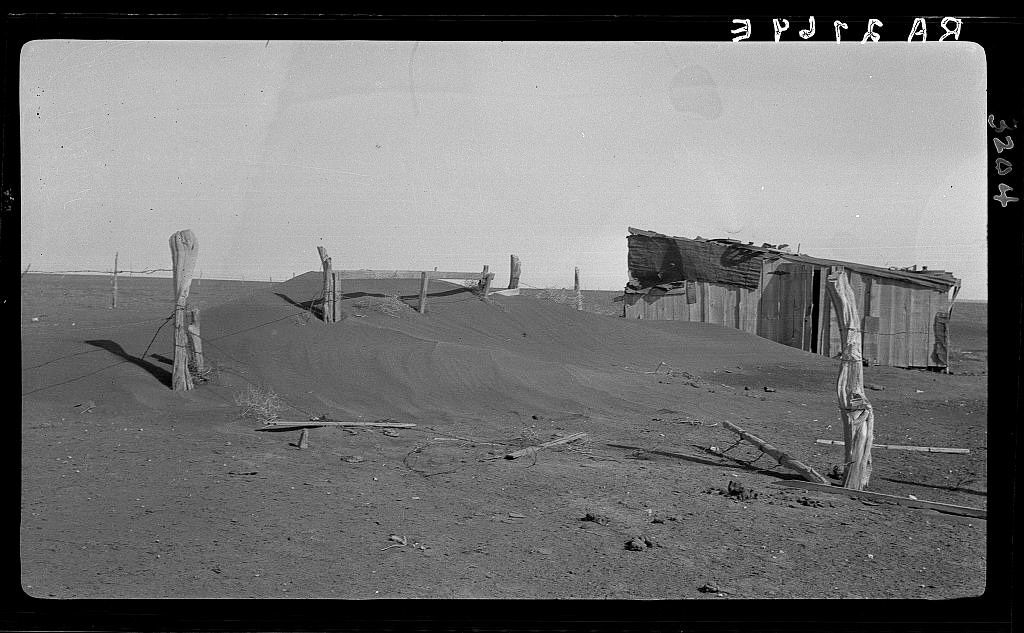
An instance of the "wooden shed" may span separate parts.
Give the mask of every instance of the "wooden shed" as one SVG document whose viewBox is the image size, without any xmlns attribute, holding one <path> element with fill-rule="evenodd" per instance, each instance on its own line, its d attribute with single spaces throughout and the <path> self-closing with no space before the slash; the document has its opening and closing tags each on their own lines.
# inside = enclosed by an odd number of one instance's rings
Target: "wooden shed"
<svg viewBox="0 0 1024 633">
<path fill-rule="evenodd" d="M 827 276 L 833 267 L 843 267 L 856 294 L 858 312 L 862 317 L 864 361 L 874 365 L 944 369 L 948 366 L 948 318 L 961 281 L 946 271 L 886 268 L 796 254 L 787 248 L 765 244 L 760 247 L 726 239 L 688 239 L 629 228 L 628 263 L 630 278 L 624 293 L 624 316 L 628 318 L 693 321 L 726 325 L 807 351 L 833 357 L 840 354 L 840 333 L 826 289 Z"/>
</svg>

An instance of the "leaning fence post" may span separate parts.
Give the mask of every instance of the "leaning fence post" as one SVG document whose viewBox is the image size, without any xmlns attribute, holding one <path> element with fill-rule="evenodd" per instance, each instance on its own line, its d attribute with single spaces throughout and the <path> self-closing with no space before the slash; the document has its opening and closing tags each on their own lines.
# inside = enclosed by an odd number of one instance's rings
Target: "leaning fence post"
<svg viewBox="0 0 1024 633">
<path fill-rule="evenodd" d="M 188 367 L 188 340 L 186 326 L 186 305 L 197 254 L 197 238 L 191 230 L 182 230 L 173 234 L 169 241 L 172 256 L 173 278 L 175 295 L 174 330 L 174 353 L 172 377 L 172 390 L 191 390 L 194 386 Z"/>
<path fill-rule="evenodd" d="M 868 485 L 872 466 L 871 448 L 873 441 L 873 407 L 864 393 L 860 322 L 854 292 L 842 267 L 834 266 L 830 270 L 827 287 L 839 326 L 842 340 L 841 366 L 836 385 L 839 407 L 843 425 L 845 461 L 843 486 L 848 489 L 861 490 Z"/>
<path fill-rule="evenodd" d="M 510 289 L 518 288 L 521 271 L 521 264 L 520 259 L 517 255 L 513 254 L 510 257 L 510 279 L 508 287 Z"/>
<path fill-rule="evenodd" d="M 323 272 L 323 289 L 322 320 L 326 323 L 331 322 L 333 318 L 333 305 L 334 301 L 332 283 L 331 285 L 332 267 L 331 259 L 324 247 L 318 245 L 317 249 L 322 262 Z"/>
<path fill-rule="evenodd" d="M 574 272 L 574 288 L 576 295 L 576 310 L 583 310 L 582 303 L 582 298 L 580 286 L 580 271 L 579 267 L 575 267 Z"/>
</svg>

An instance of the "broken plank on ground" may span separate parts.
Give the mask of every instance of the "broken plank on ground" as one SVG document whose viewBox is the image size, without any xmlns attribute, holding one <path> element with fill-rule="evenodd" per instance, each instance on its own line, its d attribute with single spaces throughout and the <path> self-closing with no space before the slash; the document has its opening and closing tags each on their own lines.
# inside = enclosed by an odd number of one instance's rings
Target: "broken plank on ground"
<svg viewBox="0 0 1024 633">
<path fill-rule="evenodd" d="M 385 422 L 351 422 L 322 420 L 294 421 L 275 420 L 264 423 L 267 425 L 293 427 L 339 426 L 350 427 L 374 427 L 397 428 L 411 428 L 417 425 L 413 423 Z"/>
<path fill-rule="evenodd" d="M 872 448 L 925 452 L 938 453 L 969 454 L 971 450 L 962 448 L 951 448 L 924 446 L 894 445 L 881 444 L 872 444 Z M 844 442 L 837 440 L 817 439 L 816 442 L 822 444 L 844 446 Z"/>
<path fill-rule="evenodd" d="M 908 498 L 899 496 L 861 490 L 854 490 L 826 484 L 817 484 L 805 481 L 790 480 L 777 482 L 779 485 L 848 496 L 852 498 L 893 503 L 907 507 L 931 509 L 946 513 L 983 519 L 987 519 L 987 510 L 983 509 Z"/>
<path fill-rule="evenodd" d="M 515 459 L 534 452 L 541 449 L 568 443 L 581 439 L 588 434 L 581 432 L 573 434 L 535 446 L 528 447 L 511 452 L 505 455 L 505 459 Z"/>
</svg>

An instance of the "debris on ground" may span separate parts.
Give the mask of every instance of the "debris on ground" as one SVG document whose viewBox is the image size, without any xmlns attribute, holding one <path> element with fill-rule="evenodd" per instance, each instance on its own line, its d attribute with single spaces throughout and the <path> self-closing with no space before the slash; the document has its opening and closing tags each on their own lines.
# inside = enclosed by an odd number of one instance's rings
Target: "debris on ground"
<svg viewBox="0 0 1024 633">
<path fill-rule="evenodd" d="M 509 512 L 508 514 L 509 518 L 526 518 L 526 516 L 520 513 L 514 512 Z"/>
<path fill-rule="evenodd" d="M 395 437 L 399 436 L 399 432 L 393 429 L 389 428 L 384 428 L 381 432 L 384 436 Z"/>
<path fill-rule="evenodd" d="M 589 512 L 588 512 L 579 520 L 587 522 L 592 522 L 596 523 L 600 525 L 608 525 L 610 519 L 606 516 Z"/>
<path fill-rule="evenodd" d="M 820 499 L 804 496 L 797 498 L 796 502 L 801 505 L 809 507 L 817 507 L 822 508 L 827 506 L 830 507 L 834 507 L 834 503 Z"/>
<path fill-rule="evenodd" d="M 879 391 L 885 390 L 885 387 L 881 385 L 874 383 L 866 383 L 865 386 L 869 389 Z"/>
<path fill-rule="evenodd" d="M 385 547 L 379 551 L 384 551 L 391 548 L 396 547 L 403 547 L 407 545 L 407 541 L 406 537 L 395 534 L 391 534 L 388 540 L 393 542 L 392 544 Z"/>
<path fill-rule="evenodd" d="M 642 551 L 646 549 L 655 547 L 656 543 L 648 537 L 643 535 L 641 535 L 628 540 L 625 544 L 625 549 L 631 551 Z"/>
<path fill-rule="evenodd" d="M 738 499 L 744 501 L 757 498 L 759 493 L 753 489 L 745 487 L 742 483 L 731 480 L 728 482 L 727 495 Z"/>
<path fill-rule="evenodd" d="M 838 465 L 833 465 L 831 470 L 827 474 L 828 477 L 835 480 L 842 480 L 842 475 Z"/>
<path fill-rule="evenodd" d="M 359 463 L 365 461 L 364 457 L 357 455 L 349 455 L 345 456 L 341 456 L 341 460 L 348 463 Z"/>
<path fill-rule="evenodd" d="M 768 393 L 775 392 L 776 392 L 776 389 L 772 387 L 766 386 L 764 386 L 763 389 L 766 392 L 770 392 Z"/>
</svg>

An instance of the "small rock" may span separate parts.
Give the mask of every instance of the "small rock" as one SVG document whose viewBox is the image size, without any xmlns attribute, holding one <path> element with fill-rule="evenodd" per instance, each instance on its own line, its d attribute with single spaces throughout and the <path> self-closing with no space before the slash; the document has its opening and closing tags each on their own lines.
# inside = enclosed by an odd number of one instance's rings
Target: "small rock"
<svg viewBox="0 0 1024 633">
<path fill-rule="evenodd" d="M 647 540 L 643 537 L 634 537 L 625 543 L 625 549 L 631 551 L 642 551 L 650 547 Z"/>
<path fill-rule="evenodd" d="M 382 430 L 382 434 L 386 436 L 392 437 L 396 437 L 399 436 L 399 432 L 397 430 L 389 428 L 386 428 Z"/>
<path fill-rule="evenodd" d="M 509 512 L 508 515 L 511 518 L 527 518 L 523 514 L 515 512 Z"/>
<path fill-rule="evenodd" d="M 348 463 L 360 463 L 366 460 L 361 456 L 355 455 L 349 455 L 347 456 L 341 456 L 341 460 Z"/>
<path fill-rule="evenodd" d="M 766 392 L 776 392 L 776 388 L 766 386 L 762 389 Z"/>
<path fill-rule="evenodd" d="M 608 517 L 603 515 L 588 512 L 584 517 L 579 520 L 586 522 L 592 522 L 596 523 L 600 525 L 607 525 L 610 521 Z"/>
<path fill-rule="evenodd" d="M 656 524 L 664 524 L 665 520 L 659 517 L 656 517 L 652 519 L 651 523 Z"/>
<path fill-rule="evenodd" d="M 721 588 L 714 582 L 707 582 L 698 588 L 698 591 L 702 593 L 721 593 Z"/>
<path fill-rule="evenodd" d="M 728 496 L 740 499 L 744 501 L 758 498 L 758 492 L 752 489 L 746 487 L 741 483 L 730 480 L 728 484 L 727 492 Z"/>
</svg>

